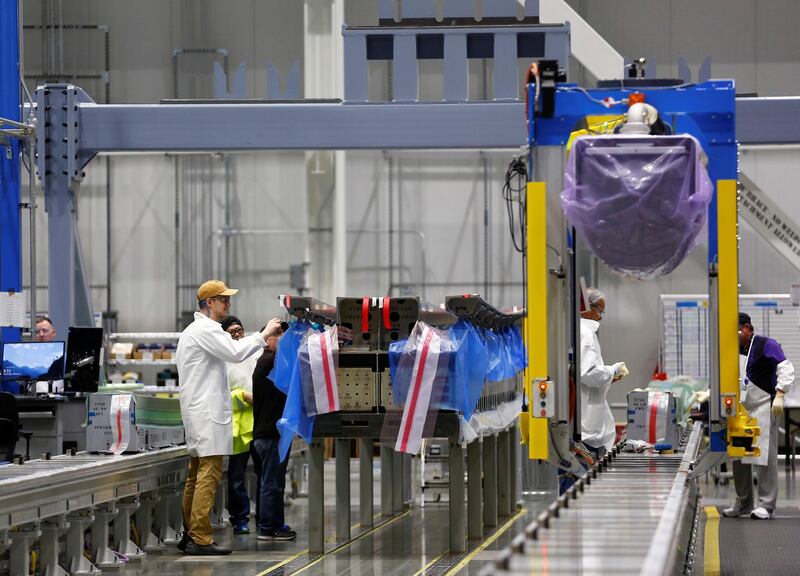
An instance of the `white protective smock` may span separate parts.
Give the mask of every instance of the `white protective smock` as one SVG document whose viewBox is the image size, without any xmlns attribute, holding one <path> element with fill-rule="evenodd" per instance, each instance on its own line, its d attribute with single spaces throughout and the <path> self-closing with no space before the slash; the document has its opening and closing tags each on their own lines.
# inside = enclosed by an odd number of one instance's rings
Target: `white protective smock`
<svg viewBox="0 0 800 576">
<path fill-rule="evenodd" d="M 181 412 L 189 455 L 195 457 L 232 454 L 232 409 L 226 362 L 240 362 L 264 348 L 264 340 L 258 332 L 237 341 L 224 331 L 219 323 L 196 311 L 193 322 L 181 333 L 176 352 L 176 361 L 180 384 L 180 400 Z"/>
<path fill-rule="evenodd" d="M 755 418 L 760 429 L 760 434 L 755 443 L 760 449 L 760 455 L 756 457 L 745 457 L 741 459 L 742 463 L 763 466 L 767 466 L 770 445 L 771 411 L 771 395 L 747 379 L 746 371 L 749 360 L 753 339 L 751 339 L 747 355 L 739 354 L 740 396 L 740 401 L 751 417 Z M 794 382 L 794 370 L 791 362 L 785 360 L 777 365 L 777 380 L 776 389 L 787 392 Z"/>
<path fill-rule="evenodd" d="M 615 421 L 606 397 L 614 377 L 621 362 L 613 365 L 605 365 L 603 361 L 597 333 L 599 322 L 581 317 L 581 353 L 580 360 L 581 376 L 580 380 L 581 414 L 581 430 L 583 443 L 595 448 L 604 447 L 607 451 L 612 448 L 616 434 Z"/>
</svg>

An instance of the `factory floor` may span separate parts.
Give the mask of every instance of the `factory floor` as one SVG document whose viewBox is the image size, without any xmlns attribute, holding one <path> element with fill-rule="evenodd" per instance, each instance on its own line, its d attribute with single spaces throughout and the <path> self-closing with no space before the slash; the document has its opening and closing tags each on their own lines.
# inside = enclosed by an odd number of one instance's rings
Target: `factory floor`
<svg viewBox="0 0 800 576">
<path fill-rule="evenodd" d="M 130 563 L 122 569 L 121 574 L 171 576 L 287 576 L 296 574 L 313 575 L 396 576 L 402 575 L 453 576 L 476 576 L 547 504 L 526 501 L 513 517 L 500 519 L 498 528 L 486 529 L 483 540 L 468 541 L 467 553 L 454 555 L 448 551 L 448 508 L 446 502 L 415 505 L 395 517 L 375 516 L 375 527 L 365 530 L 358 525 L 358 481 L 355 473 L 351 481 L 352 511 L 352 541 L 339 545 L 335 540 L 334 461 L 326 461 L 325 488 L 326 555 L 309 556 L 307 546 L 307 499 L 292 500 L 286 511 L 286 522 L 299 532 L 296 542 L 259 542 L 254 534 L 234 536 L 228 524 L 214 532 L 216 541 L 235 550 L 231 556 L 201 558 L 185 556 L 170 545 L 165 553 L 151 554 L 140 563 Z M 800 487 L 797 482 L 799 473 L 786 470 L 781 458 L 779 469 L 779 493 L 776 517 L 773 521 L 722 518 L 720 512 L 734 500 L 733 482 L 724 477 L 716 484 L 711 475 L 700 480 L 701 510 L 693 574 L 733 576 L 749 574 L 800 575 Z M 375 512 L 380 513 L 380 467 L 375 465 Z"/>
<path fill-rule="evenodd" d="M 735 500 L 734 480 L 723 477 L 717 485 L 711 476 L 700 480 L 701 506 L 700 522 L 696 550 L 694 574 L 729 576 L 763 574 L 771 576 L 795 576 L 800 573 L 800 485 L 797 478 L 800 471 L 786 470 L 782 455 L 779 464 L 778 500 L 774 519 L 766 522 L 747 518 L 723 518 L 720 513 Z M 800 462 L 795 466 L 800 470 Z"/>
<path fill-rule="evenodd" d="M 544 503 L 528 503 L 512 517 L 499 519 L 499 527 L 486 531 L 483 541 L 468 541 L 466 554 L 449 555 L 448 507 L 446 502 L 428 503 L 423 507 L 416 505 L 396 516 L 387 518 L 376 515 L 374 528 L 365 530 L 358 526 L 358 480 L 355 474 L 351 480 L 352 514 L 351 543 L 337 546 L 335 539 L 335 524 L 334 461 L 326 461 L 325 476 L 325 520 L 326 548 L 330 551 L 321 557 L 309 556 L 307 546 L 307 499 L 292 500 L 286 511 L 286 522 L 299 533 L 295 542 L 257 541 L 252 518 L 250 525 L 252 533 L 248 535 L 233 535 L 230 525 L 215 531 L 215 539 L 222 545 L 230 547 L 235 551 L 230 556 L 200 558 L 183 555 L 170 545 L 165 553 L 148 555 L 141 563 L 129 563 L 120 572 L 126 575 L 195 576 L 287 576 L 291 574 L 316 575 L 392 576 L 407 575 L 475 575 L 543 509 Z M 375 465 L 375 512 L 380 513 L 380 469 Z M 353 460 L 352 469 L 357 470 L 357 460 Z"/>
</svg>

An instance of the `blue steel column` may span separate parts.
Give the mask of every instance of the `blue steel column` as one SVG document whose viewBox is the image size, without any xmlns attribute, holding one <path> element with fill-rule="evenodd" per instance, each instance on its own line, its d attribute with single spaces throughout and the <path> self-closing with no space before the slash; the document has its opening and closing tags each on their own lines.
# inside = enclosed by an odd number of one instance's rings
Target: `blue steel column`
<svg viewBox="0 0 800 576">
<path fill-rule="evenodd" d="M 39 173 L 45 198 L 45 209 L 48 215 L 48 313 L 59 335 L 66 336 L 69 326 L 75 324 L 76 260 L 75 180 L 78 176 L 80 168 L 76 163 L 77 131 L 77 88 L 63 84 L 50 84 L 37 90 L 36 96 L 39 121 L 37 128 L 37 146 L 39 157 Z"/>
<path fill-rule="evenodd" d="M 20 172 L 19 143 L 12 138 L 8 142 L 0 142 L 0 291 L 21 291 L 21 246 L 20 223 Z M 18 1 L 8 0 L 0 3 L 0 116 L 20 122 L 19 48 Z M 0 342 L 20 340 L 20 328 L 3 328 L 0 332 Z"/>
</svg>

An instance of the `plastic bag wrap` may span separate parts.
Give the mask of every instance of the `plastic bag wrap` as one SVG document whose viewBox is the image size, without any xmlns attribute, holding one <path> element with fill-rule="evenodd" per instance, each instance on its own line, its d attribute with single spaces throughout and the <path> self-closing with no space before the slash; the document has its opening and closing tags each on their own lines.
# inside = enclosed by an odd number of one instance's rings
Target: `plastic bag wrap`
<svg viewBox="0 0 800 576">
<path fill-rule="evenodd" d="M 507 378 L 506 356 L 501 337 L 492 330 L 484 330 L 483 335 L 488 356 L 487 379 L 490 382 L 499 382 Z"/>
<path fill-rule="evenodd" d="M 431 400 L 431 408 L 457 410 L 463 413 L 468 420 L 478 403 L 488 370 L 488 354 L 483 338 L 476 328 L 466 321 L 460 320 L 445 332 L 441 330 L 442 339 L 439 352 L 439 365 L 435 390 Z M 394 403 L 401 405 L 405 404 L 410 381 L 410 372 L 413 368 L 419 340 L 408 339 L 391 343 L 389 347 L 389 361 Z"/>
<path fill-rule="evenodd" d="M 648 385 L 648 390 L 668 392 L 672 393 L 676 401 L 676 421 L 681 427 L 686 427 L 690 418 L 691 407 L 698 392 L 708 389 L 708 383 L 703 380 L 697 380 L 688 376 L 678 376 L 667 380 L 653 380 Z"/>
<path fill-rule="evenodd" d="M 274 382 L 276 387 L 287 395 L 287 399 L 282 416 L 276 424 L 280 435 L 279 450 L 281 462 L 287 457 L 295 434 L 299 435 L 307 441 L 311 441 L 313 430 L 314 418 L 307 415 L 302 389 L 298 353 L 301 343 L 308 333 L 313 331 L 309 323 L 302 321 L 298 321 L 290 324 L 289 328 L 279 341 L 274 368 L 268 377 Z"/>
<path fill-rule="evenodd" d="M 298 359 L 300 370 L 300 380 L 307 417 L 311 417 L 340 410 L 336 369 L 337 371 L 339 353 L 337 327 L 333 326 L 321 332 L 315 331 L 308 331 L 304 336 L 298 350 Z"/>
<path fill-rule="evenodd" d="M 616 135 L 579 137 L 573 144 L 565 179 L 566 187 L 562 194 L 562 206 L 567 217 L 595 255 L 616 272 L 641 279 L 655 278 L 671 272 L 696 245 L 698 236 L 705 222 L 707 207 L 712 196 L 713 185 L 702 162 L 702 148 L 692 136 L 650 136 Z"/>
</svg>

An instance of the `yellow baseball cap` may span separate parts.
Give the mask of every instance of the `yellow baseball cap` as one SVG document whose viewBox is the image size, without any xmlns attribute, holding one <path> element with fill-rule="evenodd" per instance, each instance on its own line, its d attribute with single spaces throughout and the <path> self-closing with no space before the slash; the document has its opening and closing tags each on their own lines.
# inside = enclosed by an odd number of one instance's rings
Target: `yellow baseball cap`
<svg viewBox="0 0 800 576">
<path fill-rule="evenodd" d="M 207 299 L 218 296 L 231 296 L 237 294 L 239 290 L 230 288 L 226 284 L 220 280 L 210 280 L 203 283 L 199 288 L 197 294 L 198 301 L 206 300 Z"/>
</svg>

